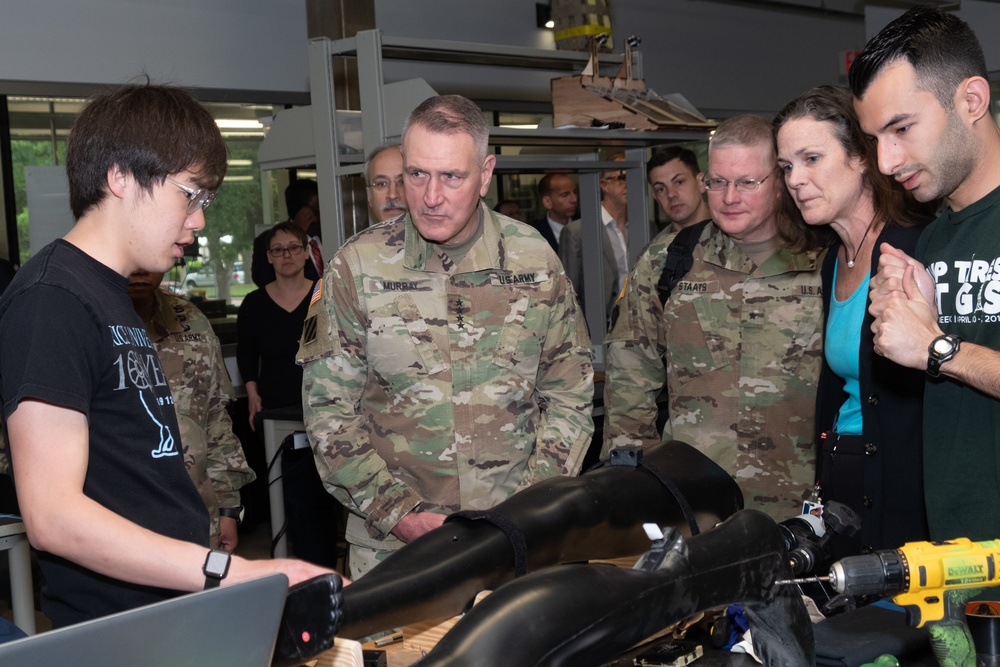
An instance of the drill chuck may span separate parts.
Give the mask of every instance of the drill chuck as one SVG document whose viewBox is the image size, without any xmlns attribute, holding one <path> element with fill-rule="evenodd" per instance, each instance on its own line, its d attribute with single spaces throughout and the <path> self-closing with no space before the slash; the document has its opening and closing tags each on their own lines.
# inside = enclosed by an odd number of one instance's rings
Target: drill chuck
<svg viewBox="0 0 1000 667">
<path fill-rule="evenodd" d="M 907 561 L 899 550 L 884 550 L 868 554 L 843 558 L 832 565 L 830 572 L 830 585 L 838 592 L 854 596 L 869 595 L 895 595 L 909 589 L 909 571 Z"/>
</svg>

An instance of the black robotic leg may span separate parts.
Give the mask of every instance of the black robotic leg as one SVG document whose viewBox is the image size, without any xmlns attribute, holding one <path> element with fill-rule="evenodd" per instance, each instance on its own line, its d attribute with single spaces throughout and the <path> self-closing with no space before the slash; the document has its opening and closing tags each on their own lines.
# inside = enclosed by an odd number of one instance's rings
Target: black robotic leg
<svg viewBox="0 0 1000 667">
<path fill-rule="evenodd" d="M 766 666 L 801 667 L 815 664 L 812 625 L 795 587 L 775 586 L 774 581 L 791 575 L 782 538 L 776 523 L 760 511 L 740 511 L 717 528 L 689 539 L 678 549 L 669 553 L 657 571 L 628 570 L 607 565 L 563 565 L 543 569 L 500 587 L 473 609 L 418 663 L 420 667 L 471 667 L 481 665 L 576 667 L 596 666 L 619 656 L 632 646 L 672 624 L 706 609 L 731 603 L 743 603 L 750 621 L 755 650 Z"/>
<path fill-rule="evenodd" d="M 704 455 L 687 444 L 675 441 L 645 449 L 640 465 L 610 465 L 592 470 L 579 477 L 551 479 L 523 490 L 491 510 L 483 520 L 456 518 L 405 546 L 358 581 L 343 590 L 343 615 L 338 636 L 355 638 L 402 625 L 452 616 L 465 610 L 480 591 L 493 590 L 520 574 L 560 563 L 638 555 L 650 548 L 641 524 L 649 522 L 680 527 L 683 532 L 688 532 L 684 509 L 688 505 L 699 528 L 706 530 L 742 508 L 742 494 L 732 477 Z M 649 468 L 665 471 L 682 498 L 678 499 Z"/>
</svg>

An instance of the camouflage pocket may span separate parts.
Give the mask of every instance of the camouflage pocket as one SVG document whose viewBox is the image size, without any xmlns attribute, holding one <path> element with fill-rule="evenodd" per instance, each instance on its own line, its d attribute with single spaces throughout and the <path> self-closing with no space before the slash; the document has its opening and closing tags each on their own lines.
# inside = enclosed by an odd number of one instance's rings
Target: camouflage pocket
<svg viewBox="0 0 1000 667">
<path fill-rule="evenodd" d="M 773 351 L 783 371 L 811 384 L 817 384 L 822 361 L 822 341 L 823 331 L 822 296 L 818 295 L 795 294 L 769 303 L 766 312 L 767 321 L 776 327 L 775 340 L 780 340 L 783 344 Z"/>
<path fill-rule="evenodd" d="M 546 332 L 547 324 L 538 318 L 539 312 L 545 312 L 530 295 L 522 293 L 512 295 L 493 357 L 494 364 L 513 371 L 534 386 L 538 372 L 542 338 Z"/>
<path fill-rule="evenodd" d="M 395 393 L 403 393 L 413 386 L 421 383 L 428 376 L 443 372 L 449 368 L 444 359 L 439 345 L 434 339 L 434 330 L 439 329 L 428 325 L 414 300 L 408 294 L 400 294 L 391 301 L 380 306 L 371 312 L 371 323 L 367 339 L 368 363 L 373 367 L 381 381 Z"/>
<path fill-rule="evenodd" d="M 672 303 L 673 307 L 664 315 L 669 326 L 667 341 L 667 359 L 669 371 L 681 385 L 720 369 L 726 368 L 731 364 L 727 348 L 727 333 L 732 327 L 732 315 L 727 301 L 695 294 L 693 300 L 682 297 Z M 705 283 L 718 289 L 718 282 Z"/>
</svg>

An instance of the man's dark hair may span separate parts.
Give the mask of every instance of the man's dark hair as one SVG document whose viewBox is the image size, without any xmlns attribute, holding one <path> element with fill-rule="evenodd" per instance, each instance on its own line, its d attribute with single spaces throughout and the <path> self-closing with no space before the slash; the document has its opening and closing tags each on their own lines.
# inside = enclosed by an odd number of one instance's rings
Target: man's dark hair
<svg viewBox="0 0 1000 667">
<path fill-rule="evenodd" d="M 318 185 L 316 181 L 311 179 L 295 179 L 289 183 L 284 194 L 285 198 L 286 208 L 289 218 L 294 218 L 297 213 L 303 208 L 309 205 L 313 198 L 318 196 Z"/>
<path fill-rule="evenodd" d="M 956 89 L 961 82 L 973 76 L 980 76 L 988 80 L 988 74 L 981 46 L 970 26 L 959 18 L 930 5 L 921 5 L 912 8 L 890 23 L 868 42 L 861 53 L 853 62 L 848 75 L 851 91 L 856 98 L 861 99 L 873 81 L 884 68 L 898 61 L 906 61 L 913 67 L 918 85 L 923 89 L 933 93 L 943 108 L 951 110 Z"/>
<path fill-rule="evenodd" d="M 559 173 L 549 173 L 543 176 L 539 181 L 537 186 L 540 198 L 543 198 L 552 194 L 553 190 L 552 182 L 555 177 L 566 177 L 572 179 L 571 174 L 558 172 Z"/>
<path fill-rule="evenodd" d="M 154 186 L 161 185 L 168 176 L 187 170 L 192 172 L 199 187 L 215 190 L 221 184 L 227 168 L 227 148 L 217 126 L 209 112 L 187 91 L 176 87 L 145 84 L 123 86 L 94 97 L 78 116 L 69 135 L 66 162 L 71 208 L 75 218 L 79 219 L 103 200 L 106 194 L 108 171 L 114 166 L 131 175 L 144 191 L 151 192 Z"/>
<path fill-rule="evenodd" d="M 647 163 L 646 168 L 647 178 L 651 180 L 650 172 L 654 169 L 662 166 L 676 159 L 680 160 L 684 164 L 688 167 L 692 175 L 696 177 L 701 171 L 696 155 L 692 150 L 679 146 L 670 146 L 664 149 L 655 151 Z"/>
</svg>

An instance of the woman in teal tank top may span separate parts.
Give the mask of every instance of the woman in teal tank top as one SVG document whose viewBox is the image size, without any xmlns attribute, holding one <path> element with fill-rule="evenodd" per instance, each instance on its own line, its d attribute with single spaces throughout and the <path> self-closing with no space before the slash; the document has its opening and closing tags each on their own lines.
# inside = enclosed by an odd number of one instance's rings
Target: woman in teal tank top
<svg viewBox="0 0 1000 667">
<path fill-rule="evenodd" d="M 874 353 L 868 308 L 868 286 L 871 275 L 877 270 L 880 243 L 890 242 L 897 247 L 915 247 L 920 225 L 932 212 L 909 197 L 895 181 L 879 172 L 874 143 L 865 137 L 854 114 L 851 93 L 845 88 L 825 86 L 812 89 L 787 105 L 776 117 L 773 125 L 779 165 L 790 197 L 787 207 L 800 225 L 787 233 L 805 238 L 827 233 L 831 245 L 822 269 L 826 321 L 824 345 L 825 362 L 817 396 L 818 477 L 823 499 L 845 503 L 861 516 L 862 532 L 852 540 L 839 535 L 834 544 L 834 558 L 856 553 L 863 549 L 896 548 L 907 542 L 928 538 L 922 484 L 922 451 L 920 434 L 923 374 L 898 366 Z"/>
</svg>

